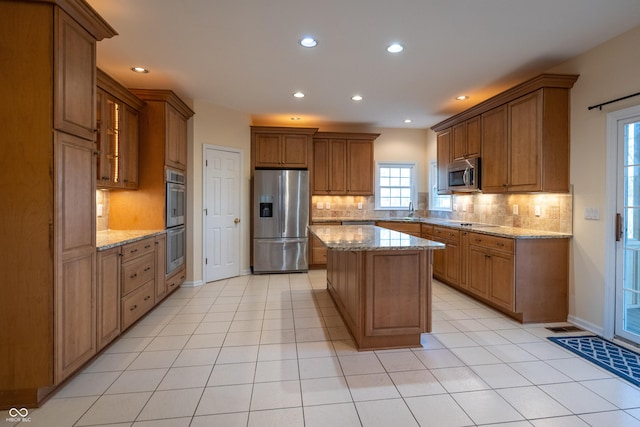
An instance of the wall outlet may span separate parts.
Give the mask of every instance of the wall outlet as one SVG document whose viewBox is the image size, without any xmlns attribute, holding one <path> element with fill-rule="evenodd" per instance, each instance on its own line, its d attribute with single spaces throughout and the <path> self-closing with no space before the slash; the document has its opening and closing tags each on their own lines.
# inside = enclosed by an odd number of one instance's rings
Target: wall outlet
<svg viewBox="0 0 640 427">
<path fill-rule="evenodd" d="M 97 204 L 97 210 L 96 208 L 97 217 L 102 217 L 103 215 L 104 205 L 102 203 L 98 203 L 100 204 Z"/>
<path fill-rule="evenodd" d="M 363 208 L 363 206 L 362 202 L 358 202 L 357 204 L 357 208 L 360 210 L 364 209 Z"/>
<path fill-rule="evenodd" d="M 514 204 L 512 207 L 512 211 L 513 215 L 518 215 L 519 209 L 517 204 Z"/>
<path fill-rule="evenodd" d="M 599 220 L 599 209 L 594 207 L 586 207 L 584 210 L 584 219 L 591 220 Z"/>
<path fill-rule="evenodd" d="M 541 215 L 541 207 L 539 205 L 535 205 L 534 208 L 534 212 L 536 217 L 540 217 Z"/>
<path fill-rule="evenodd" d="M 318 210 L 322 210 L 324 207 L 322 202 L 317 202 L 316 207 Z"/>
<path fill-rule="evenodd" d="M 331 209 L 331 203 L 329 202 L 325 202 L 325 209 Z"/>
<path fill-rule="evenodd" d="M 462 211 L 465 212 L 467 211 L 467 206 L 468 205 L 464 204 L 462 206 Z"/>
</svg>

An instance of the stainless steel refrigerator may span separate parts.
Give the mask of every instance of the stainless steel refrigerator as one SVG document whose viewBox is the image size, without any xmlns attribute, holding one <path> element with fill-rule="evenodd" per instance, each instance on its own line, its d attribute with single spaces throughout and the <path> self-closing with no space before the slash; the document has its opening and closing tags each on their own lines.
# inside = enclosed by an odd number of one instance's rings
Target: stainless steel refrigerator
<svg viewBox="0 0 640 427">
<path fill-rule="evenodd" d="M 309 171 L 297 170 L 256 170 L 254 174 L 253 201 L 253 273 L 295 272 L 308 271 L 308 234 L 307 227 L 309 220 Z"/>
</svg>

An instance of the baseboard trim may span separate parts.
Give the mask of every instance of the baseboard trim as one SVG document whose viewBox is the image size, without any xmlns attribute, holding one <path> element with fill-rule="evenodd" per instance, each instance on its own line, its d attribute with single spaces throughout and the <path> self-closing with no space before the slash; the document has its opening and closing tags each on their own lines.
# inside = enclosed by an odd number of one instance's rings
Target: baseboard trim
<svg viewBox="0 0 640 427">
<path fill-rule="evenodd" d="M 604 337 L 604 329 L 600 326 L 594 324 L 585 320 L 569 314 L 567 321 L 571 323 L 597 335 L 601 336 L 605 338 L 612 338 L 610 337 Z"/>
<path fill-rule="evenodd" d="M 205 283 L 201 280 L 197 280 L 199 281 L 187 281 L 183 282 L 181 286 L 184 287 L 198 287 L 203 285 Z"/>
</svg>

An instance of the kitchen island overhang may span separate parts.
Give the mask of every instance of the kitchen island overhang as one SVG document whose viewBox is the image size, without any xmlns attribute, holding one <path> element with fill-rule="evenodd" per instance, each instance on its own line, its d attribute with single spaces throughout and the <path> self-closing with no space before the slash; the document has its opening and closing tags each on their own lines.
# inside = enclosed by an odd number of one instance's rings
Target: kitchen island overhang
<svg viewBox="0 0 640 427">
<path fill-rule="evenodd" d="M 421 333 L 431 332 L 431 274 L 433 251 L 444 249 L 444 244 L 371 225 L 324 226 L 312 225 L 308 230 L 328 248 L 327 261 L 327 288 L 357 345 L 358 350 L 369 350 L 420 346 Z"/>
</svg>

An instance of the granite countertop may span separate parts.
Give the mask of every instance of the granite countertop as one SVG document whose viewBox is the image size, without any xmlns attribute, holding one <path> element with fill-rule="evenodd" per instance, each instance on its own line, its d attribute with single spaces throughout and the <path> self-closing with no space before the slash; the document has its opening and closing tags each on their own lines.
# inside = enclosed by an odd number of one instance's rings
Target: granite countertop
<svg viewBox="0 0 640 427">
<path fill-rule="evenodd" d="M 445 245 L 437 242 L 412 236 L 411 235 L 371 225 L 312 225 L 308 227 L 310 232 L 320 240 L 328 249 L 350 251 L 395 250 L 421 250 L 444 249 Z"/>
<path fill-rule="evenodd" d="M 346 217 L 342 218 L 313 218 L 312 223 L 317 224 L 321 224 L 325 222 L 338 222 L 347 223 L 355 221 L 389 221 L 407 223 L 422 223 L 426 224 L 446 227 L 502 237 L 521 239 L 544 238 L 571 238 L 572 234 L 540 230 L 527 229 L 514 227 L 475 223 L 466 223 L 462 221 L 428 217 L 398 218 L 399 217 L 377 218 L 361 218 Z"/>
<path fill-rule="evenodd" d="M 162 229 L 163 230 L 110 230 L 98 231 L 96 234 L 96 246 L 98 251 L 109 249 L 118 246 L 138 241 L 150 237 L 152 237 L 166 233 L 166 230 Z"/>
</svg>

